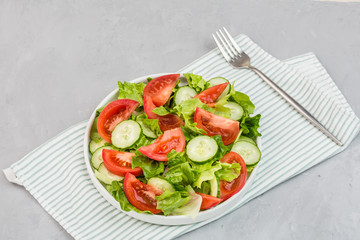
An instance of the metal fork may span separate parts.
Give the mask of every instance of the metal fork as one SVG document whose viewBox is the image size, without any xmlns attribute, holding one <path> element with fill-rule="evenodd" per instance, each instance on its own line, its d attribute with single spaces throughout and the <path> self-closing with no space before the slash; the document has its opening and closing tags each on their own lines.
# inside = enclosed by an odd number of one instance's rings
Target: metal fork
<svg viewBox="0 0 360 240">
<path fill-rule="evenodd" d="M 213 33 L 212 35 L 219 49 L 227 62 L 235 68 L 243 68 L 252 70 L 255 73 L 268 84 L 306 119 L 322 132 L 324 134 L 338 145 L 343 147 L 343 143 L 340 141 L 331 133 L 318 121 L 303 107 L 270 79 L 263 73 L 255 67 L 250 64 L 250 59 L 248 55 L 244 52 L 243 52 L 229 33 L 224 27 L 222 32 L 221 28 L 217 33 L 216 31 L 216 37 Z"/>
</svg>

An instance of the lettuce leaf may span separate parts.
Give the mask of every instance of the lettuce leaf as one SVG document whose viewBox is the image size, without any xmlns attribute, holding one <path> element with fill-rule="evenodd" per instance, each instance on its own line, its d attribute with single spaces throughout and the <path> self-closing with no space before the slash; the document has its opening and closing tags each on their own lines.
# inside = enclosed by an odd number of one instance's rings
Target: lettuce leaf
<svg viewBox="0 0 360 240">
<path fill-rule="evenodd" d="M 93 124 L 90 131 L 90 136 L 91 140 L 94 140 L 95 142 L 99 142 L 103 139 L 102 138 L 98 132 L 97 129 L 97 122 L 98 118 L 97 116 L 94 120 Z"/>
<path fill-rule="evenodd" d="M 194 182 L 195 178 L 194 174 L 189 163 L 188 162 L 184 162 L 176 165 L 170 168 L 169 169 L 167 173 L 165 175 L 165 179 L 169 180 L 175 187 L 176 189 L 176 185 L 190 185 Z"/>
<path fill-rule="evenodd" d="M 218 153 L 214 156 L 213 160 L 220 160 L 224 155 L 230 151 L 231 147 L 231 145 L 226 146 L 226 144 L 225 146 L 220 135 L 217 135 L 212 137 L 217 143 L 219 150 L 218 148 Z"/>
<path fill-rule="evenodd" d="M 220 163 L 221 167 L 221 169 L 220 169 L 215 173 L 219 180 L 224 180 L 228 182 L 230 182 L 232 181 L 240 175 L 240 173 L 241 167 L 239 163 L 231 163 L 233 164 L 225 163 Z"/>
<path fill-rule="evenodd" d="M 168 162 L 168 167 L 170 168 L 175 166 L 179 164 L 187 162 L 187 161 L 184 155 L 185 155 L 185 152 L 180 152 L 180 153 L 174 150 L 171 151 L 171 152 L 167 154 Z"/>
<path fill-rule="evenodd" d="M 197 123 L 189 123 L 184 126 L 181 126 L 182 131 L 185 137 L 186 142 L 190 141 L 192 139 L 197 136 L 201 135 L 206 134 L 206 131 L 202 129 L 196 127 L 197 125 Z"/>
<path fill-rule="evenodd" d="M 190 200 L 180 208 L 176 208 L 172 213 L 172 215 L 185 215 L 190 217 L 194 219 L 198 214 L 200 211 L 201 204 L 202 202 L 202 198 L 200 195 L 196 194 L 194 190 L 192 189 L 190 185 L 189 185 L 185 187 L 188 192 L 189 196 L 190 196 Z"/>
<path fill-rule="evenodd" d="M 145 135 L 141 134 L 140 138 L 134 145 L 129 148 L 129 149 L 133 149 L 136 150 L 141 147 L 144 146 L 150 145 L 152 142 L 152 140 L 148 139 Z"/>
<path fill-rule="evenodd" d="M 104 107 L 106 106 L 102 107 L 96 110 L 96 117 L 98 117 L 103 109 L 106 108 Z"/>
<path fill-rule="evenodd" d="M 189 86 L 192 88 L 198 93 L 202 92 L 204 90 L 210 86 L 210 84 L 203 79 L 202 76 L 193 74 L 194 73 L 185 73 L 184 75 L 187 81 Z"/>
<path fill-rule="evenodd" d="M 250 174 L 258 164 L 257 162 L 256 164 L 249 166 L 247 166 L 247 172 L 249 176 Z"/>
<path fill-rule="evenodd" d="M 244 110 L 247 114 L 251 114 L 253 113 L 255 109 L 255 105 L 251 102 L 249 96 L 243 93 L 236 91 L 230 95 L 230 100 L 235 102 L 239 104 Z"/>
<path fill-rule="evenodd" d="M 258 132 L 259 124 L 259 123 L 261 116 L 259 113 L 258 115 L 257 115 L 253 117 L 248 116 L 244 117 L 241 123 L 240 122 L 240 126 L 242 129 L 243 130 L 242 135 L 250 138 L 254 138 L 258 136 L 262 136 L 260 132 Z"/>
<path fill-rule="evenodd" d="M 186 204 L 190 199 L 190 197 L 187 193 L 187 196 L 182 196 L 184 195 L 177 191 L 173 192 L 169 191 L 165 191 L 164 193 L 159 196 L 154 197 L 157 201 L 157 209 L 161 209 L 164 214 L 164 215 L 168 215 L 172 213 L 176 208 L 179 208 Z"/>
<path fill-rule="evenodd" d="M 165 108 L 164 106 L 159 106 L 161 107 L 158 107 L 152 110 L 154 111 L 151 112 L 158 114 L 156 115 L 164 116 L 170 114 L 170 111 Z"/>
<path fill-rule="evenodd" d="M 148 130 L 153 132 L 156 137 L 157 135 L 157 137 L 163 134 L 163 133 L 160 128 L 159 124 L 159 120 L 157 119 L 148 119 L 147 115 L 144 112 L 136 117 L 136 121 L 140 124 L 142 128 L 147 128 Z"/>
<path fill-rule="evenodd" d="M 132 159 L 132 168 L 139 167 L 143 170 L 143 173 L 146 179 L 150 179 L 152 177 L 158 176 L 162 174 L 163 174 L 165 168 L 164 167 L 164 163 L 159 161 L 152 160 L 137 152 L 136 155 L 138 156 L 134 156 Z"/>
<path fill-rule="evenodd" d="M 197 107 L 201 108 L 210 112 L 214 112 L 216 111 L 212 108 L 211 108 L 204 103 L 200 101 L 201 100 L 197 98 L 194 98 L 186 100 L 179 105 L 175 106 L 173 110 L 173 112 L 184 118 L 184 120 L 189 122 L 190 118 L 192 121 L 193 117 L 193 116 Z"/>
<path fill-rule="evenodd" d="M 196 188 L 196 192 L 200 193 L 204 193 L 205 194 L 210 195 L 211 187 L 209 182 L 207 181 L 203 182 L 202 181 L 201 188 Z"/>
<path fill-rule="evenodd" d="M 214 166 L 211 166 L 211 168 L 205 171 L 200 172 L 200 173 L 197 177 L 194 183 L 193 182 L 193 187 L 200 188 L 203 182 L 208 181 L 216 177 L 214 173 L 222 168 L 220 162 L 216 162 Z"/>
<path fill-rule="evenodd" d="M 147 84 L 141 83 L 133 83 L 125 82 L 123 83 L 119 81 L 118 84 L 119 91 L 119 95 L 118 99 L 131 99 L 137 101 L 139 104 L 139 106 L 143 106 L 143 91 L 146 85 Z"/>
</svg>

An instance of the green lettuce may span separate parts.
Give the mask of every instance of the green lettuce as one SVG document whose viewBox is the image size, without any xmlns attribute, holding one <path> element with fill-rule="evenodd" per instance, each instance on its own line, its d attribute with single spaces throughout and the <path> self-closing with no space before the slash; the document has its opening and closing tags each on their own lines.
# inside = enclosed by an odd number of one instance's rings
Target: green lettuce
<svg viewBox="0 0 360 240">
<path fill-rule="evenodd" d="M 240 173 L 241 167 L 239 163 L 231 163 L 233 164 L 225 163 L 220 163 L 221 167 L 222 168 L 217 171 L 216 170 L 216 175 L 219 179 L 220 180 L 224 180 L 228 182 L 230 182 L 232 181 L 240 175 Z"/>
<path fill-rule="evenodd" d="M 243 130 L 242 135 L 250 138 L 254 138 L 258 136 L 261 136 L 261 133 L 258 131 L 261 115 L 259 114 L 253 117 L 247 116 L 243 118 L 240 124 L 241 129 Z"/>
<path fill-rule="evenodd" d="M 189 122 L 190 118 L 192 120 L 195 112 L 198 107 L 208 111 L 212 112 L 216 111 L 212 108 L 211 108 L 204 103 L 200 101 L 201 100 L 197 98 L 194 98 L 186 100 L 179 105 L 175 106 L 173 110 L 173 112 L 184 118 L 185 122 Z"/>
<path fill-rule="evenodd" d="M 118 84 L 119 91 L 119 95 L 118 99 L 131 99 L 137 101 L 139 104 L 139 106 L 143 106 L 143 91 L 146 85 L 147 84 L 141 83 L 133 83 L 125 82 L 123 83 L 119 81 Z"/>
<path fill-rule="evenodd" d="M 164 214 L 164 215 L 168 215 L 172 213 L 175 209 L 179 208 L 186 204 L 190 199 L 190 195 L 185 196 L 178 191 L 173 192 L 169 191 L 165 191 L 165 192 L 160 195 L 161 196 L 156 196 L 155 198 L 157 201 L 157 209 L 161 209 Z"/>
<path fill-rule="evenodd" d="M 202 181 L 201 188 L 196 188 L 196 192 L 203 193 L 209 195 L 210 195 L 211 187 L 209 182 L 208 181 L 204 181 L 203 183 Z"/>
<path fill-rule="evenodd" d="M 106 108 L 104 107 L 106 106 L 102 107 L 96 110 L 96 117 L 98 117 L 103 109 Z"/>
<path fill-rule="evenodd" d="M 258 164 L 257 163 L 255 164 L 250 166 L 246 166 L 248 175 L 253 171 L 255 167 L 257 167 Z"/>
<path fill-rule="evenodd" d="M 220 160 L 224 155 L 230 151 L 231 147 L 230 145 L 226 146 L 223 142 L 221 136 L 217 135 L 212 137 L 217 143 L 218 147 L 218 153 L 214 156 L 213 160 Z"/>
<path fill-rule="evenodd" d="M 147 115 L 144 112 L 136 117 L 136 121 L 140 124 L 142 128 L 147 128 L 147 130 L 151 131 L 154 133 L 154 137 L 157 137 L 163 134 L 159 126 L 159 120 L 157 119 L 148 119 Z"/>
<path fill-rule="evenodd" d="M 255 109 L 255 105 L 251 102 L 249 96 L 243 93 L 236 91 L 232 93 L 230 97 L 230 100 L 235 102 L 239 104 L 244 110 L 247 114 L 251 114 L 253 113 Z"/>
<path fill-rule="evenodd" d="M 140 138 L 135 144 L 130 147 L 129 148 L 129 149 L 133 149 L 136 150 L 141 147 L 144 146 L 150 145 L 152 142 L 152 140 L 148 139 L 145 135 L 141 134 Z"/>
<path fill-rule="evenodd" d="M 210 86 L 210 84 L 203 79 L 202 76 L 193 74 L 194 73 L 185 73 L 184 75 L 187 81 L 189 86 L 192 88 L 198 93 L 202 92 L 204 90 Z"/>
<path fill-rule="evenodd" d="M 168 162 L 168 167 L 170 168 L 175 166 L 179 164 L 187 162 L 187 159 L 185 157 L 185 152 L 180 152 L 180 153 L 174 150 L 171 151 L 171 152 L 167 154 Z"/>
<path fill-rule="evenodd" d="M 161 107 L 158 107 L 152 110 L 154 111 L 151 112 L 158 114 L 156 115 L 164 116 L 170 114 L 170 111 L 163 106 L 159 106 Z"/>
<path fill-rule="evenodd" d="M 194 183 L 193 182 L 193 187 L 200 188 L 203 182 L 211 180 L 216 177 L 214 173 L 222 168 L 220 162 L 216 162 L 215 165 L 211 166 L 211 168 L 205 171 L 200 172 L 200 173 L 197 177 Z"/>
<path fill-rule="evenodd" d="M 185 204 L 182 207 L 174 209 L 174 210 L 172 213 L 172 215 L 185 215 L 190 217 L 194 219 L 200 211 L 201 204 L 202 202 L 202 198 L 200 195 L 196 194 L 194 190 L 192 189 L 190 185 L 189 185 L 184 188 L 187 190 L 190 197 L 190 200 Z"/>
<path fill-rule="evenodd" d="M 98 132 L 97 129 L 97 122 L 98 118 L 97 116 L 94 120 L 93 124 L 90 131 L 90 136 L 91 140 L 94 140 L 95 142 L 99 142 L 103 139 L 102 138 Z"/>
<path fill-rule="evenodd" d="M 177 185 L 190 185 L 194 182 L 195 178 L 194 174 L 189 163 L 187 162 L 183 162 L 171 167 L 165 175 L 165 179 L 166 179 L 172 183 L 175 187 L 175 189 Z"/>
<path fill-rule="evenodd" d="M 185 137 L 186 142 L 190 141 L 192 139 L 197 136 L 201 135 L 206 134 L 206 131 L 202 129 L 196 127 L 197 125 L 197 123 L 190 123 L 185 126 L 181 126 L 182 131 Z"/>
<path fill-rule="evenodd" d="M 146 179 L 150 179 L 152 177 L 158 176 L 164 173 L 164 163 L 160 161 L 151 160 L 140 153 L 136 152 L 136 154 L 137 156 L 132 157 L 132 168 L 139 167 L 143 170 L 143 173 Z"/>
</svg>

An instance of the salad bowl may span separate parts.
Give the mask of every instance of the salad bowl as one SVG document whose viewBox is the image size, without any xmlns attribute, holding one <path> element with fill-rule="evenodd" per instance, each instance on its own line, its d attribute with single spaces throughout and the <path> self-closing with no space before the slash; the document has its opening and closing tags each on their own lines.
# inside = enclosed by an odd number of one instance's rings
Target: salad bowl
<svg viewBox="0 0 360 240">
<path fill-rule="evenodd" d="M 122 212 L 136 219 L 153 224 L 168 225 L 182 225 L 195 223 L 218 218 L 232 211 L 242 199 L 247 191 L 249 190 L 255 178 L 258 168 L 258 166 L 254 168 L 247 180 L 243 188 L 237 193 L 225 201 L 210 209 L 202 211 L 194 218 L 187 216 L 178 215 L 174 216 L 155 215 L 140 213 L 133 211 L 126 211 L 122 210 L 118 201 L 109 193 L 105 187 L 96 177 L 90 162 L 91 155 L 89 151 L 90 135 L 91 129 L 96 116 L 96 110 L 107 105 L 109 103 L 117 99 L 118 95 L 118 90 L 117 88 L 105 97 L 95 109 L 91 115 L 90 119 L 88 121 L 84 138 L 84 143 L 83 141 L 85 163 L 91 180 L 100 194 L 113 206 Z M 161 73 L 159 74 L 152 74 L 137 78 L 128 82 L 134 83 L 138 83 L 142 82 L 146 83 L 148 78 L 155 78 L 170 73 Z M 257 138 L 257 144 L 260 150 L 261 146 L 260 138 Z"/>
</svg>

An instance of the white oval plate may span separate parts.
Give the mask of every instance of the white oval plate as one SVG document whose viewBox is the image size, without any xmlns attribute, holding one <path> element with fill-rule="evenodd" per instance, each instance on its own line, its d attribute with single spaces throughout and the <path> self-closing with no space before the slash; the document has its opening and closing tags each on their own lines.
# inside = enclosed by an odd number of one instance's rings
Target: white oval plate
<svg viewBox="0 0 360 240">
<path fill-rule="evenodd" d="M 88 172 L 93 183 L 102 196 L 115 207 L 124 213 L 136 219 L 154 224 L 167 225 L 180 225 L 191 224 L 207 220 L 212 218 L 216 218 L 222 215 L 236 205 L 250 188 L 256 174 L 258 167 L 254 169 L 243 188 L 236 194 L 224 202 L 210 209 L 201 212 L 193 219 L 186 216 L 169 216 L 157 215 L 143 214 L 132 211 L 127 212 L 122 210 L 119 204 L 95 176 L 90 163 L 90 154 L 89 150 L 90 132 L 92 125 L 96 115 L 96 110 L 106 105 L 110 102 L 116 100 L 118 96 L 118 89 L 115 89 L 103 99 L 93 112 L 88 122 L 84 139 L 84 150 L 85 162 Z M 147 78 L 149 77 L 153 78 L 172 73 L 162 73 L 158 74 L 154 74 L 141 77 L 135 79 L 129 82 L 137 83 L 142 82 L 147 82 Z M 260 149 L 260 142 L 258 137 L 258 144 Z"/>
</svg>

